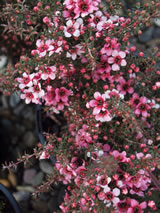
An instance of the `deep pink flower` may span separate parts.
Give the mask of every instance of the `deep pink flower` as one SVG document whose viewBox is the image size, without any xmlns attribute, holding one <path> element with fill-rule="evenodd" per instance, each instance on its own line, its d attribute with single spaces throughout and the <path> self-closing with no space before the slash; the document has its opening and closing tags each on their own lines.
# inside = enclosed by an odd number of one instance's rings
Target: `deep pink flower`
<svg viewBox="0 0 160 213">
<path fill-rule="evenodd" d="M 136 108 L 139 103 L 140 103 L 140 99 L 137 93 L 135 93 L 131 96 L 133 97 L 130 99 L 131 106 L 134 108 Z"/>
<path fill-rule="evenodd" d="M 140 205 L 139 202 L 134 199 L 131 199 L 130 202 L 131 207 L 127 210 L 127 213 L 136 213 L 134 212 L 139 213 L 143 213 L 145 208 L 147 207 L 147 206 L 146 202 L 142 202 Z"/>
<path fill-rule="evenodd" d="M 44 99 L 46 103 L 44 103 L 48 106 L 52 105 L 55 106 L 57 102 L 56 101 L 55 99 L 56 95 L 55 90 L 52 86 L 48 85 L 46 89 L 46 93 L 44 97 L 42 98 Z"/>
<path fill-rule="evenodd" d="M 68 91 L 65 87 L 60 87 L 62 88 L 57 88 L 55 89 L 55 93 L 56 95 L 55 100 L 58 102 L 62 101 L 63 102 L 68 102 L 68 95 L 69 97 L 71 93 L 69 89 Z"/>
<path fill-rule="evenodd" d="M 129 160 L 130 159 L 126 157 L 126 153 L 124 150 L 121 154 L 119 151 L 115 150 L 112 152 L 111 151 L 111 155 L 116 159 L 121 162 L 128 162 Z"/>
<path fill-rule="evenodd" d="M 139 116 L 139 115 L 143 115 L 141 116 L 145 118 L 148 116 L 148 112 L 146 112 L 152 108 L 147 104 L 147 98 L 144 96 L 139 99 L 139 103 L 136 108 L 134 112 L 135 112 L 135 114 Z"/>
<path fill-rule="evenodd" d="M 122 77 L 119 81 L 120 84 L 117 85 L 117 88 L 120 93 L 124 95 L 126 95 L 127 91 L 129 94 L 132 94 L 134 91 L 133 87 L 131 87 L 132 80 L 131 79 L 127 81 L 123 78 Z"/>
<path fill-rule="evenodd" d="M 130 199 L 123 199 L 125 200 L 121 200 L 118 202 L 116 207 L 118 211 L 118 213 L 126 213 L 128 209 L 130 206 Z"/>
<path fill-rule="evenodd" d="M 84 124 L 82 128 L 83 129 L 80 129 L 76 135 L 75 140 L 76 144 L 79 148 L 86 147 L 87 149 L 88 145 L 89 144 L 93 142 L 91 135 L 89 134 L 91 133 L 86 132 L 88 131 L 86 130 Z"/>
</svg>

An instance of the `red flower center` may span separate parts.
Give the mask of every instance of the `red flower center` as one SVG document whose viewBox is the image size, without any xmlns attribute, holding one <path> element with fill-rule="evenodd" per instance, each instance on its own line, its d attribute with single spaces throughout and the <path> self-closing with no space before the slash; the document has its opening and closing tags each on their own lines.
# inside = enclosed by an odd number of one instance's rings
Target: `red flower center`
<svg viewBox="0 0 160 213">
<path fill-rule="evenodd" d="M 121 58 L 120 56 L 116 56 L 114 59 L 114 61 L 116 64 L 120 64 L 122 59 Z"/>
<path fill-rule="evenodd" d="M 70 27 L 66 30 L 70 33 L 72 33 L 76 30 L 72 27 Z"/>
<path fill-rule="evenodd" d="M 95 24 L 99 23 L 100 19 L 99 17 L 95 17 L 93 21 L 94 21 Z"/>
<path fill-rule="evenodd" d="M 113 199 L 113 195 L 112 192 L 108 192 L 106 195 L 107 200 L 112 200 Z"/>
</svg>

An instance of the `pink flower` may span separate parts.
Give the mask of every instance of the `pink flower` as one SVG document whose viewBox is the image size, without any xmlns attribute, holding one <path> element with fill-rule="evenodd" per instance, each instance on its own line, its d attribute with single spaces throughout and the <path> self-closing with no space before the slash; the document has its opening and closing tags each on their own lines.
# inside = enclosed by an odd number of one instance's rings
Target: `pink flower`
<svg viewBox="0 0 160 213">
<path fill-rule="evenodd" d="M 21 99 L 25 99 L 26 104 L 27 104 L 31 103 L 34 98 L 34 96 L 32 92 L 27 90 L 26 88 L 24 91 L 23 89 L 24 94 L 21 94 L 20 98 L 21 96 Z"/>
<path fill-rule="evenodd" d="M 67 36 L 67 38 L 72 36 L 72 35 L 76 37 L 79 37 L 80 35 L 80 27 L 83 23 L 83 20 L 80 18 L 75 21 L 69 20 L 66 22 L 66 24 L 68 26 L 64 26 L 64 34 L 66 38 Z"/>
<path fill-rule="evenodd" d="M 97 186 L 99 186 L 103 188 L 103 189 L 108 186 L 108 185 L 111 181 L 111 178 L 104 174 L 105 175 L 97 176 Z"/>
<path fill-rule="evenodd" d="M 65 0 L 63 4 L 65 5 L 67 9 L 73 9 L 71 8 L 75 7 L 75 5 L 76 1 L 74 0 Z"/>
<path fill-rule="evenodd" d="M 105 202 L 107 207 L 111 206 L 112 202 L 111 204 L 112 201 L 114 206 L 118 204 L 116 203 L 118 203 L 120 199 L 118 197 L 120 194 L 120 190 L 117 188 L 115 188 L 111 191 L 110 187 L 107 186 L 104 188 L 105 196 L 104 204 Z"/>
<path fill-rule="evenodd" d="M 38 39 L 36 43 L 37 48 L 37 52 L 39 55 L 39 57 L 44 57 L 47 53 L 49 51 L 53 49 L 54 48 L 52 44 L 53 40 L 47 40 L 46 42 L 42 41 L 44 40 Z"/>
<path fill-rule="evenodd" d="M 49 78 L 52 80 L 54 80 L 56 76 L 55 73 L 56 75 L 56 67 L 55 66 L 52 66 L 48 67 L 43 67 L 39 69 L 42 71 L 41 77 L 43 80 L 47 80 Z"/>
<path fill-rule="evenodd" d="M 104 14 L 99 10 L 94 14 L 96 15 L 90 14 L 91 19 L 90 17 L 88 21 L 89 21 L 89 22 L 88 26 L 91 27 L 96 28 L 98 23 L 102 21 L 105 21 L 106 19 L 106 17 L 102 15 Z"/>
<path fill-rule="evenodd" d="M 131 96 L 133 97 L 130 99 L 131 106 L 134 108 L 136 108 L 140 101 L 140 99 L 137 93 L 135 93 Z"/>
<path fill-rule="evenodd" d="M 119 151 L 115 150 L 110 154 L 114 157 L 114 158 L 121 162 L 128 162 L 129 158 L 126 157 L 126 153 L 124 150 L 121 154 Z"/>
<path fill-rule="evenodd" d="M 110 110 L 104 110 L 100 111 L 97 115 L 96 113 L 95 118 L 97 121 L 105 122 L 108 122 L 112 120 L 112 117 L 109 111 Z"/>
<path fill-rule="evenodd" d="M 56 95 L 55 90 L 52 86 L 48 85 L 46 89 L 46 93 L 44 97 L 42 98 L 44 99 L 46 103 L 45 104 L 49 106 L 51 105 L 56 106 L 56 102 L 57 104 L 55 97 L 56 99 Z"/>
<path fill-rule="evenodd" d="M 57 109 L 60 110 L 64 110 L 65 105 L 66 106 L 68 106 L 70 105 L 66 102 L 61 101 L 57 103 Z"/>
<path fill-rule="evenodd" d="M 134 199 L 131 199 L 130 203 L 131 207 L 127 210 L 127 213 L 132 213 L 136 212 L 139 213 L 143 213 L 145 208 L 147 207 L 147 206 L 146 202 L 142 202 L 140 205 L 139 202 Z"/>
<path fill-rule="evenodd" d="M 131 79 L 127 81 L 123 78 L 122 78 L 119 80 L 120 84 L 118 84 L 117 88 L 120 92 L 121 94 L 126 95 L 127 91 L 129 94 L 132 94 L 134 91 L 133 87 L 130 86 L 132 82 L 132 80 Z"/>
<path fill-rule="evenodd" d="M 94 115 L 95 115 L 99 114 L 101 110 L 105 110 L 107 106 L 107 105 L 105 101 L 105 97 L 104 93 L 102 96 L 99 92 L 95 92 L 94 95 L 95 100 L 91 100 L 89 103 L 90 108 L 91 107 L 94 107 L 93 114 Z"/>
<path fill-rule="evenodd" d="M 76 46 L 72 47 L 72 49 L 71 49 L 67 52 L 66 57 L 70 58 L 71 56 L 72 60 L 76 60 L 78 54 L 80 57 L 83 52 L 84 54 L 84 51 L 81 45 L 77 44 Z"/>
<path fill-rule="evenodd" d="M 26 87 L 31 87 L 33 84 L 32 79 L 33 79 L 35 74 L 34 73 L 30 74 L 30 75 L 25 72 L 24 72 L 22 76 L 23 76 L 23 78 L 19 78 L 15 79 L 18 80 L 16 81 L 20 83 L 19 86 L 20 89 L 24 89 Z"/>
<path fill-rule="evenodd" d="M 68 95 L 69 97 L 71 93 L 69 89 L 68 91 L 65 87 L 60 87 L 62 88 L 57 88 L 55 89 L 55 93 L 56 95 L 55 100 L 58 102 L 62 101 L 63 102 L 68 102 Z"/>
<path fill-rule="evenodd" d="M 98 5 L 98 1 L 94 0 L 77 0 L 77 4 L 76 2 L 74 11 L 76 15 L 75 19 L 76 18 L 80 16 L 81 13 L 81 17 L 85 17 L 86 16 L 90 13 L 94 13 L 92 12 L 98 10 L 97 3 Z"/>
<path fill-rule="evenodd" d="M 114 50 L 112 53 L 112 57 L 109 57 L 108 59 L 108 63 L 111 64 L 112 64 L 112 69 L 113 71 L 117 71 L 120 70 L 120 66 L 126 66 L 126 64 L 127 64 L 125 59 L 124 58 L 126 57 L 126 53 L 122 51 L 120 51 Z"/>
<path fill-rule="evenodd" d="M 137 116 L 142 115 L 142 117 L 146 118 L 148 116 L 148 112 L 146 112 L 152 108 L 147 104 L 147 98 L 144 96 L 139 99 L 139 103 L 136 107 L 135 111 L 134 111 Z"/>
<path fill-rule="evenodd" d="M 118 213 L 126 213 L 128 209 L 130 206 L 130 199 L 123 199 L 125 200 L 121 200 L 118 202 L 116 207 L 118 211 Z"/>
<path fill-rule="evenodd" d="M 76 15 L 74 11 L 74 8 L 72 8 L 68 10 L 64 10 L 63 13 L 63 17 L 68 20 L 73 19 L 74 19 Z"/>
<path fill-rule="evenodd" d="M 103 191 L 101 192 L 99 192 L 98 195 L 97 195 L 99 200 L 105 200 L 106 195 L 105 194 Z"/>
<path fill-rule="evenodd" d="M 34 97 L 36 100 L 42 98 L 45 94 L 44 90 L 42 88 L 41 90 L 41 85 L 39 82 L 38 84 L 34 84 L 34 86 L 29 88 L 28 91 L 33 93 Z M 34 102 L 34 100 L 31 101 Z"/>
<path fill-rule="evenodd" d="M 76 135 L 75 140 L 76 144 L 79 148 L 86 147 L 87 149 L 88 145 L 88 144 L 92 143 L 92 138 L 90 134 L 90 133 L 87 132 L 85 126 L 83 125 L 82 129 L 80 129 Z"/>
</svg>

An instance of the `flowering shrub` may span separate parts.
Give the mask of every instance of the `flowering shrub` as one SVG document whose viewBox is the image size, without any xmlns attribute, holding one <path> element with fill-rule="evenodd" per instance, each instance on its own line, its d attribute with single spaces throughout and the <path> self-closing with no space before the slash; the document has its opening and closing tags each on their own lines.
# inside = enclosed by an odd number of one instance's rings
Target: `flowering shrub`
<svg viewBox="0 0 160 213">
<path fill-rule="evenodd" d="M 157 10 L 160 5 L 157 0 L 143 5 L 137 4 L 137 10 L 129 13 L 130 17 L 125 17 L 115 14 L 120 5 L 115 1 L 107 1 L 105 9 L 101 4 L 101 0 L 70 0 L 58 1 L 40 1 L 34 5 L 32 11 L 29 11 L 25 4 L 18 1 L 17 6 L 9 5 L 4 11 L 4 15 L 14 9 L 16 13 L 15 20 L 22 11 L 17 7 L 21 5 L 26 15 L 25 24 L 33 28 L 28 33 L 32 33 L 38 24 L 43 27 L 34 41 L 35 45 L 28 55 L 23 55 L 16 65 L 15 87 L 21 91 L 21 98 L 25 100 L 26 104 L 33 103 L 42 105 L 49 110 L 51 114 L 63 112 L 67 123 L 60 135 L 48 134 L 46 147 L 39 146 L 39 159 L 46 159 L 53 155 L 57 158 L 52 177 L 48 178 L 51 183 L 63 182 L 67 187 L 64 201 L 60 206 L 61 212 L 115 212 L 120 213 L 125 212 L 130 213 L 139 212 L 157 212 L 160 207 L 160 202 L 155 196 L 160 190 L 159 176 L 157 174 L 160 168 L 160 151 L 159 147 L 160 135 L 159 114 L 160 110 L 159 87 L 160 89 L 158 61 L 160 57 L 159 48 L 154 48 L 152 54 L 148 55 L 144 52 L 136 50 L 136 46 L 132 46 L 131 39 L 136 33 L 141 34 L 140 27 L 149 23 L 150 19 L 157 16 Z M 17 21 L 13 21 L 13 26 Z"/>
</svg>

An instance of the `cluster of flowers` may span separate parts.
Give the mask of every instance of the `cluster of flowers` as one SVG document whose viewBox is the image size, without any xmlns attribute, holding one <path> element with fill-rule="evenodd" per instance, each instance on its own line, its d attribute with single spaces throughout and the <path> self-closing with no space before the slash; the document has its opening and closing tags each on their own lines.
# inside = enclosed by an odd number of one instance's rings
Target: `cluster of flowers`
<svg viewBox="0 0 160 213">
<path fill-rule="evenodd" d="M 160 87 L 156 77 L 160 74 L 153 58 L 145 58 L 143 51 L 135 54 L 136 48 L 131 46 L 128 40 L 130 36 L 131 26 L 131 19 L 112 15 L 103 10 L 100 0 L 66 0 L 61 4 L 58 0 L 56 10 L 49 16 L 42 17 L 47 29 L 36 42 L 36 49 L 31 51 L 31 60 L 33 65 L 31 71 L 26 71 L 28 59 L 19 65 L 20 69 L 24 71 L 21 77 L 17 77 L 18 86 L 21 91 L 21 97 L 27 103 L 43 104 L 55 113 L 63 111 L 67 124 L 60 137 L 48 143 L 45 151 L 41 154 L 40 159 L 49 158 L 51 152 L 56 155 L 57 162 L 54 169 L 59 173 L 53 177 L 53 181 L 61 181 L 68 186 L 64 200 L 60 208 L 64 212 L 77 212 L 81 211 L 97 213 L 105 211 L 118 213 L 149 212 L 156 211 L 159 204 L 151 198 L 155 189 L 150 174 L 159 168 L 159 152 L 157 144 L 159 139 L 157 115 L 160 107 L 157 91 Z M 33 9 L 37 13 L 43 9 L 42 3 L 38 3 Z"/>
<path fill-rule="evenodd" d="M 114 206 L 115 212 L 119 212 L 121 213 L 125 212 L 129 213 L 134 212 L 143 212 L 147 207 L 151 207 L 153 210 L 157 210 L 156 206 L 154 201 L 144 201 L 140 203 L 137 200 L 133 199 L 131 195 L 139 195 L 140 199 L 144 197 L 144 194 L 147 190 L 147 194 L 149 194 L 148 189 L 151 184 L 151 180 L 147 172 L 143 169 L 139 169 L 137 164 L 137 172 L 133 175 L 127 172 L 122 169 L 123 165 L 128 165 L 128 167 L 133 167 L 133 164 L 130 158 L 126 157 L 126 152 L 124 151 L 120 153 L 117 150 L 109 151 L 109 145 L 105 144 L 102 150 L 90 153 L 86 153 L 88 157 L 95 161 L 100 161 L 100 159 L 105 157 L 112 156 L 114 160 L 118 161 L 119 165 L 121 162 L 121 167 L 117 166 L 117 173 L 111 176 L 107 176 L 107 174 L 98 174 L 99 168 L 96 168 L 97 171 L 92 170 L 92 175 L 87 176 L 87 167 L 84 161 L 80 162 L 78 158 L 74 157 L 72 158 L 70 163 L 67 163 L 64 168 L 64 164 L 56 163 L 56 167 L 59 171 L 60 175 L 60 180 L 65 184 L 69 184 L 73 180 L 78 189 L 83 185 L 82 191 L 80 196 L 77 202 L 70 202 L 70 198 L 67 193 L 65 199 L 66 204 L 59 207 L 65 212 L 69 212 L 68 211 L 70 205 L 76 209 L 78 205 L 84 211 L 98 212 L 95 207 L 96 205 L 95 203 L 97 198 L 104 203 L 105 207 Z M 135 162 L 142 153 L 137 153 L 134 159 Z M 91 197 L 87 195 L 88 187 L 91 191 L 92 195 Z M 152 156 L 148 153 L 144 158 L 149 158 Z M 70 189 L 67 190 L 70 191 Z M 77 194 L 78 197 L 78 191 Z M 123 199 L 120 198 L 123 197 Z"/>
</svg>

